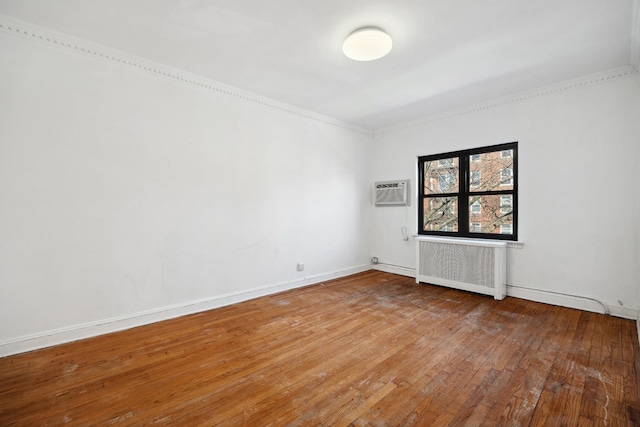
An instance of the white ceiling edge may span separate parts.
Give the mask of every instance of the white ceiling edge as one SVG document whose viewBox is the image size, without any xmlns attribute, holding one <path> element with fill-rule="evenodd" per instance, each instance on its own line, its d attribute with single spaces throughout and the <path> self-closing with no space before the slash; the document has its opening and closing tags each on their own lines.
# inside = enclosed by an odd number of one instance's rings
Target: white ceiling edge
<svg viewBox="0 0 640 427">
<path fill-rule="evenodd" d="M 598 84 L 609 80 L 626 76 L 640 71 L 640 0 L 633 0 L 632 27 L 630 50 L 630 65 L 608 70 L 531 90 L 473 104 L 377 129 L 370 129 L 307 110 L 207 78 L 98 44 L 81 38 L 26 22 L 0 13 L 0 32 L 7 33 L 85 57 L 134 70 L 231 97 L 284 113 L 371 136 L 423 125 L 431 122 L 473 113 L 570 89 Z"/>
<path fill-rule="evenodd" d="M 373 130 L 373 136 L 394 132 L 426 125 L 433 122 L 471 114 L 515 103 L 523 102 L 537 97 L 550 95 L 569 90 L 592 86 L 639 73 L 637 69 L 629 65 L 600 72 L 531 90 L 510 95 L 503 97 L 466 106 L 440 113 L 426 116 L 383 128 Z"/>
<path fill-rule="evenodd" d="M 631 38 L 630 57 L 630 63 L 636 70 L 640 70 L 640 0 L 633 0 L 632 19 Z"/>
<path fill-rule="evenodd" d="M 214 92 L 287 114 L 292 115 L 371 136 L 373 130 L 297 107 L 232 86 L 159 63 L 151 61 L 83 39 L 0 14 L 0 33 L 6 33 L 82 56 L 150 74 L 154 76 L 171 80 L 194 87 Z"/>
</svg>

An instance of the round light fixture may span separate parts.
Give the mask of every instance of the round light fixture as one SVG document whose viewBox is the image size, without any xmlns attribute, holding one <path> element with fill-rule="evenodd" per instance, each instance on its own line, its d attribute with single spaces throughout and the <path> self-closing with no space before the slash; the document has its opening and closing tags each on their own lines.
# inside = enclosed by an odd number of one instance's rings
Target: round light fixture
<svg viewBox="0 0 640 427">
<path fill-rule="evenodd" d="M 343 51 L 346 56 L 357 61 L 369 61 L 378 59 L 383 57 L 391 51 L 392 45 L 392 40 L 390 36 L 380 29 L 371 27 L 358 29 L 349 35 L 343 44 Z"/>
</svg>

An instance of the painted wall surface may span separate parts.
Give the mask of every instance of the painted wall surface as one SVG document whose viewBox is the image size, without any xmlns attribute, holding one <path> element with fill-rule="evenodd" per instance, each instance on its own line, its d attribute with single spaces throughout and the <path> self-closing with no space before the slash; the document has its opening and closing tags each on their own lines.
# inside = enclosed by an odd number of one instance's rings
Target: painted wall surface
<svg viewBox="0 0 640 427">
<path fill-rule="evenodd" d="M 410 271 L 415 268 L 415 242 L 403 240 L 402 226 L 416 232 L 416 202 L 407 207 L 372 207 L 372 182 L 409 178 L 416 193 L 416 156 L 514 141 L 520 142 L 520 240 L 525 246 L 508 250 L 508 284 L 598 298 L 607 303 L 637 310 L 640 306 L 640 191 L 635 171 L 640 163 L 640 75 L 636 74 L 589 86 L 571 88 L 478 111 L 426 121 L 420 125 L 370 134 L 327 120 L 225 92 L 200 87 L 109 60 L 4 32 L 0 34 L 0 327 L 0 354 L 22 351 L 31 347 L 4 345 L 62 331 L 235 295 L 255 295 L 256 288 L 271 290 L 297 286 L 316 279 L 368 268 L 371 255 L 383 263 Z M 75 338 L 61 334 L 61 339 L 36 343 L 31 348 Z M 295 270 L 299 260 L 306 264 L 303 273 Z"/>
<path fill-rule="evenodd" d="M 508 284 L 598 298 L 612 306 L 620 305 L 632 309 L 640 308 L 638 281 L 640 274 L 638 235 L 640 230 L 640 200 L 638 172 L 640 148 L 640 96 L 639 77 L 637 73 L 610 81 L 584 87 L 572 88 L 475 112 L 435 120 L 416 126 L 374 133 L 373 181 L 410 178 L 415 191 L 417 156 L 515 141 L 519 141 L 519 240 L 525 244 L 522 248 L 508 249 Z M 406 224 L 415 233 L 417 229 L 416 206 L 409 208 L 372 208 L 372 252 L 382 263 L 415 268 L 415 243 L 402 241 L 401 227 Z"/>
<path fill-rule="evenodd" d="M 123 316 L 316 275 L 367 265 L 370 257 L 369 221 L 370 153 L 371 135 L 192 85 L 9 34 L 0 35 L 0 341 Z M 304 272 L 295 271 L 298 260 L 306 263 Z"/>
<path fill-rule="evenodd" d="M 636 214 L 635 229 L 636 241 L 635 245 L 636 257 L 636 265 L 640 266 L 640 185 L 635 185 L 635 210 Z M 640 73 L 635 79 L 635 90 L 631 92 L 636 94 L 635 99 L 635 108 L 637 112 L 636 117 L 632 122 L 635 123 L 636 140 L 636 144 L 640 146 L 640 120 L 637 118 L 640 117 Z M 640 301 L 640 274 L 638 274 L 635 281 L 638 294 L 638 301 Z M 640 309 L 637 314 L 638 336 L 640 340 Z M 640 148 L 636 152 L 636 165 L 640 165 Z"/>
</svg>

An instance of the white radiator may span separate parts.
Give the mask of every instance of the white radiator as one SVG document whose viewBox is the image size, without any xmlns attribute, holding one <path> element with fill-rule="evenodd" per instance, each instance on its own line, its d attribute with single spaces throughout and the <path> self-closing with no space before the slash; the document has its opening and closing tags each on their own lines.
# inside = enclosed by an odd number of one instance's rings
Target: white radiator
<svg viewBox="0 0 640 427">
<path fill-rule="evenodd" d="M 417 236 L 416 240 L 417 248 L 417 261 L 416 282 L 421 282 L 445 286 L 468 291 L 491 295 L 498 300 L 502 300 L 506 294 L 506 242 L 468 240 Z"/>
</svg>

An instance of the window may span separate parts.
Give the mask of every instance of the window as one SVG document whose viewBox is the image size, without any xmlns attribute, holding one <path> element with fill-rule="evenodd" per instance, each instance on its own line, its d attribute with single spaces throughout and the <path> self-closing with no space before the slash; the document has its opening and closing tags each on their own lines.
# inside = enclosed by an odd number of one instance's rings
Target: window
<svg viewBox="0 0 640 427">
<path fill-rule="evenodd" d="M 510 240 L 517 240 L 517 170 L 517 142 L 468 150 L 418 157 L 419 186 L 418 229 L 420 234 Z"/>
<path fill-rule="evenodd" d="M 506 168 L 501 171 L 500 176 L 500 185 L 507 186 L 513 185 L 513 169 L 509 168 Z"/>
<path fill-rule="evenodd" d="M 475 171 L 471 171 L 471 179 L 470 183 L 471 187 L 479 187 L 481 184 L 481 171 L 479 170 L 473 170 Z"/>
<path fill-rule="evenodd" d="M 438 165 L 441 167 L 449 167 L 453 166 L 453 163 L 454 159 L 452 158 L 444 158 L 438 160 Z"/>
<path fill-rule="evenodd" d="M 449 173 L 444 173 L 446 174 L 439 175 L 438 178 L 438 188 L 443 191 L 446 190 L 450 189 L 453 185 L 454 183 L 454 179 L 453 175 Z"/>
<path fill-rule="evenodd" d="M 500 213 L 503 214 L 507 214 L 511 212 L 512 208 L 511 209 L 512 203 L 512 198 L 511 194 L 506 196 L 500 196 Z"/>
<path fill-rule="evenodd" d="M 500 227 L 500 233 L 503 234 L 512 234 L 513 231 L 512 224 L 501 224 Z"/>
</svg>

